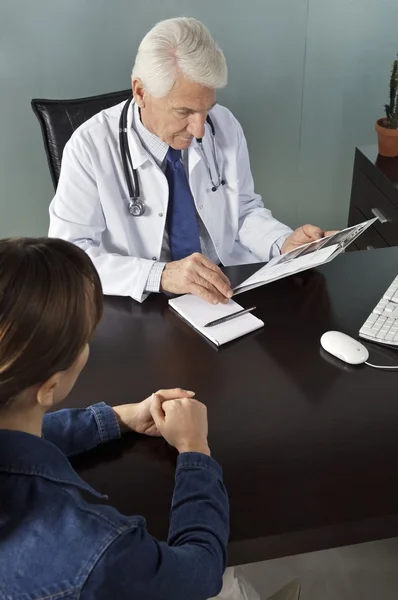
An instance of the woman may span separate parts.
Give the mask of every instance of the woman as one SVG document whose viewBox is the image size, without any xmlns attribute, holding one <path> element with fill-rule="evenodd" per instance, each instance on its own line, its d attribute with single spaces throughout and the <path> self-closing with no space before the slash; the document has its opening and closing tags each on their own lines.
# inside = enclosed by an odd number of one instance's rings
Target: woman
<svg viewBox="0 0 398 600">
<path fill-rule="evenodd" d="M 101 317 L 102 293 L 100 281 L 90 258 L 80 249 L 67 242 L 55 239 L 13 239 L 0 242 L 0 598 L 93 599 L 204 600 L 220 592 L 225 565 L 228 534 L 228 502 L 219 465 L 211 458 L 207 440 L 207 419 L 205 406 L 193 399 L 194 393 L 183 390 L 163 390 L 138 404 L 129 404 L 112 408 L 102 403 L 80 410 L 64 410 L 45 415 L 69 394 L 88 359 L 88 343 Z M 125 516 L 106 504 L 106 499 L 81 480 L 66 457 L 119 437 L 123 429 L 162 436 L 179 451 L 168 542 L 159 542 L 148 534 L 143 517 Z M 86 501 L 87 495 L 97 501 Z"/>
</svg>

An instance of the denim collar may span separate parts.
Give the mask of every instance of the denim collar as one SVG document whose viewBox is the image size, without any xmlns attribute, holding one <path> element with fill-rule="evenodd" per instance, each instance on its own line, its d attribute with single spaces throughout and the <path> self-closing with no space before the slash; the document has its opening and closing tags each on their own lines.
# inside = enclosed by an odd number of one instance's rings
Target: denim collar
<svg viewBox="0 0 398 600">
<path fill-rule="evenodd" d="M 37 436 L 23 432 L 8 430 L 0 430 L 0 472 L 40 477 L 60 484 L 73 486 L 85 491 L 99 498 L 106 499 L 108 497 L 99 493 L 81 479 L 70 464 L 68 459 L 59 448 L 50 442 Z"/>
</svg>

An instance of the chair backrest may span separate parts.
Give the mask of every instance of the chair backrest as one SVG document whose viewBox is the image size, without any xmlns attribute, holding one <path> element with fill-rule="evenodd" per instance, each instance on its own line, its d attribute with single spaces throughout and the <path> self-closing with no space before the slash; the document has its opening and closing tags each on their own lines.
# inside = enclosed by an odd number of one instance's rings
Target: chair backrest
<svg viewBox="0 0 398 600">
<path fill-rule="evenodd" d="M 75 129 L 87 120 L 102 110 L 115 105 L 127 99 L 131 94 L 131 89 L 112 93 L 77 99 L 62 100 L 32 99 L 31 106 L 40 123 L 45 150 L 53 184 L 56 190 L 60 172 L 63 149 Z"/>
</svg>

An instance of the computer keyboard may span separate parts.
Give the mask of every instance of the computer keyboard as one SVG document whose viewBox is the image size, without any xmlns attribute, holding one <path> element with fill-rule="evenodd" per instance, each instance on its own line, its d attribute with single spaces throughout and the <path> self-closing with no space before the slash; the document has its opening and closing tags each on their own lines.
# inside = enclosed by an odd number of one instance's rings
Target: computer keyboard
<svg viewBox="0 0 398 600">
<path fill-rule="evenodd" d="M 359 336 L 366 339 L 379 343 L 398 347 L 398 275 L 393 281 L 381 299 L 359 331 Z"/>
</svg>

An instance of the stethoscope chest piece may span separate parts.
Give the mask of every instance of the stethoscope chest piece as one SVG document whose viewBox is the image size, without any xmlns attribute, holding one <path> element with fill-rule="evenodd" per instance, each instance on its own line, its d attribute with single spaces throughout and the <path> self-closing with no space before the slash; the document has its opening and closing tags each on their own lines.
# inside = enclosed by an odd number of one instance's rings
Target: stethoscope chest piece
<svg viewBox="0 0 398 600">
<path fill-rule="evenodd" d="M 134 202 L 130 201 L 128 209 L 131 216 L 137 217 L 142 216 L 145 212 L 145 206 L 144 204 L 141 200 L 137 199 Z"/>
</svg>

